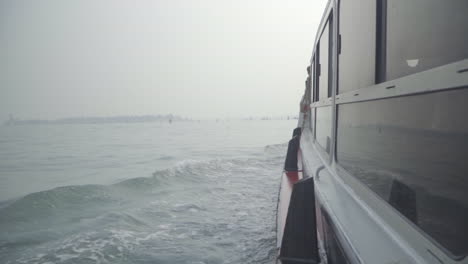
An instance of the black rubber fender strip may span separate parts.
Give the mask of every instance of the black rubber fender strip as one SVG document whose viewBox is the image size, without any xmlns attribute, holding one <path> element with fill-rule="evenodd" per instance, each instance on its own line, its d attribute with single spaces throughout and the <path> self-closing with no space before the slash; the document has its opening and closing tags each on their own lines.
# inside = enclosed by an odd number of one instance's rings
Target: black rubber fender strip
<svg viewBox="0 0 468 264">
<path fill-rule="evenodd" d="M 283 264 L 304 263 L 319 263 L 319 255 L 317 238 L 316 217 L 315 203 L 314 182 L 314 178 L 308 178 L 299 181 L 295 184 L 294 184 L 287 215 L 281 246 L 279 259 Z"/>
</svg>

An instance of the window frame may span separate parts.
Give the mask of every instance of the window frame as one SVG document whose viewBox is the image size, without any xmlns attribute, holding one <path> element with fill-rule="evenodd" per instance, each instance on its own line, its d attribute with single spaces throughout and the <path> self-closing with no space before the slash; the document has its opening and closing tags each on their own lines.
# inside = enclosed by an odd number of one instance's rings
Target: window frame
<svg viewBox="0 0 468 264">
<path fill-rule="evenodd" d="M 376 56 L 376 84 L 358 89 L 353 91 L 349 91 L 336 95 L 335 104 L 336 109 L 343 104 L 377 100 L 398 97 L 403 97 L 457 89 L 468 86 L 468 59 L 465 59 L 436 67 L 391 80 L 386 80 L 386 8 L 387 0 L 378 1 L 377 12 L 381 15 L 381 19 L 377 19 Z M 344 180 L 349 180 L 356 181 L 360 187 L 353 186 L 353 189 L 359 189 L 364 188 L 366 191 L 366 196 L 380 201 L 385 204 L 385 208 L 390 210 L 400 216 L 406 223 L 423 236 L 448 257 L 458 261 L 467 258 L 468 254 L 461 256 L 456 256 L 438 242 L 418 226 L 404 216 L 388 202 L 383 199 L 376 193 L 340 165 L 337 158 L 337 144 L 335 144 L 333 160 L 337 175 Z M 315 102 L 312 107 L 332 105 L 332 102 Z M 334 117 L 335 125 L 339 117 L 338 111 Z M 339 141 L 338 135 L 335 134 L 334 142 Z M 367 198 L 365 202 L 369 202 L 371 198 Z M 333 73 L 338 75 L 338 72 Z"/>
<path fill-rule="evenodd" d="M 337 86 L 335 94 L 342 94 L 348 91 L 354 91 L 352 90 L 348 90 L 341 93 L 340 86 L 340 76 L 342 52 L 343 41 L 341 25 L 342 5 L 342 0 L 338 0 L 337 17 L 336 22 L 337 38 L 336 43 L 337 41 L 337 54 L 336 65 L 337 63 L 336 72 Z M 380 62 L 380 58 L 377 56 L 380 51 L 376 50 L 379 44 L 378 41 L 380 39 L 379 35 L 380 31 L 379 27 L 379 14 L 375 18 L 374 22 L 376 22 L 374 35 L 375 39 L 375 43 L 371 43 L 366 46 L 370 46 L 374 45 L 375 51 L 373 55 L 375 57 L 371 60 L 373 64 L 369 64 L 368 67 L 374 67 L 374 76 L 372 76 L 373 80 L 371 85 L 378 83 L 376 78 L 377 74 L 377 66 Z M 388 0 L 380 0 L 376 2 L 376 8 L 378 13 L 379 6 L 382 2 L 386 2 Z M 344 44 L 349 43 L 345 35 Z M 365 86 L 357 87 L 357 89 L 369 86 Z M 347 0 L 345 0 L 351 2 L 353 1 Z"/>
<path fill-rule="evenodd" d="M 391 218 L 393 222 L 387 224 L 392 228 L 400 227 L 395 232 L 403 236 L 407 240 L 413 240 L 414 236 L 425 241 L 421 244 L 414 244 L 410 241 L 407 242 L 421 254 L 429 250 L 436 258 L 458 260 L 463 259 L 468 261 L 468 257 L 459 258 L 448 254 L 447 250 L 436 243 L 424 232 L 403 216 L 393 207 L 342 167 L 337 161 L 337 123 L 339 116 L 337 110 L 338 106 L 342 104 L 428 93 L 461 88 L 468 85 L 468 58 L 391 80 L 385 80 L 384 76 L 386 61 L 386 8 L 387 0 L 377 0 L 376 13 L 381 18 L 376 20 L 376 40 L 374 44 L 376 49 L 375 62 L 375 84 L 355 90 L 337 94 L 339 53 L 339 10 L 337 6 L 342 0 L 338 0 L 332 5 L 328 6 L 322 18 L 321 25 L 316 34 L 312 58 L 318 60 L 319 42 L 325 26 L 329 23 L 330 15 L 335 17 L 331 27 L 333 31 L 328 39 L 338 44 L 330 46 L 330 70 L 329 75 L 332 93 L 330 98 L 319 100 L 318 91 L 320 83 L 315 81 L 320 75 L 315 74 L 313 87 L 314 95 L 310 107 L 314 119 L 313 140 L 312 144 L 327 168 L 345 183 L 349 185 L 350 189 L 355 191 L 357 196 L 361 198 L 366 207 L 370 207 L 375 213 L 374 217 L 385 219 Z M 332 110 L 331 153 L 329 156 L 316 141 L 316 107 L 331 106 Z M 407 222 L 409 224 L 401 226 L 401 221 Z"/>
<path fill-rule="evenodd" d="M 334 45 L 334 28 L 335 24 L 333 20 L 333 9 L 327 17 L 320 31 L 319 39 L 316 45 L 315 55 L 317 59 L 318 63 L 317 72 L 317 96 L 316 101 L 328 100 L 333 97 L 333 81 L 334 65 L 333 61 Z M 327 80 L 327 97 L 320 99 L 320 85 L 321 87 L 320 78 L 322 76 L 323 68 L 320 53 L 321 42 L 325 29 L 328 29 L 328 46 L 327 75 L 328 73 Z"/>
<path fill-rule="evenodd" d="M 378 207 L 374 207 L 373 210 L 377 212 L 381 215 L 388 214 L 385 210 L 395 213 L 406 223 L 420 234 L 452 260 L 459 261 L 468 259 L 468 252 L 459 256 L 454 254 L 419 226 L 411 220 L 396 208 L 388 201 L 382 197 L 356 176 L 345 168 L 338 160 L 338 144 L 336 144 L 333 160 L 334 170 L 340 178 L 342 178 L 351 188 L 357 192 L 359 197 L 364 198 L 365 203 L 373 205 L 379 203 Z M 341 105 L 354 104 L 397 98 L 404 98 L 439 93 L 456 90 L 468 90 L 468 59 L 464 60 L 467 67 L 467 71 L 465 77 L 466 84 L 463 86 L 459 86 L 443 89 L 439 89 L 422 93 L 414 93 L 402 96 L 381 97 L 369 100 L 357 100 L 349 102 L 344 102 L 336 103 L 336 107 Z M 438 74 L 432 74 L 432 76 L 438 77 Z M 411 76 L 420 74 L 422 72 L 411 75 Z M 338 141 L 338 133 L 335 140 Z M 413 78 L 420 80 L 417 76 Z M 338 124 L 338 114 L 336 120 Z M 386 204 L 382 207 L 381 203 Z"/>
<path fill-rule="evenodd" d="M 335 131 L 336 127 L 335 120 L 336 120 L 335 115 L 336 108 L 333 103 L 335 96 L 336 79 L 334 74 L 336 70 L 336 45 L 333 44 L 337 42 L 336 41 L 334 32 L 337 32 L 336 27 L 336 23 L 333 18 L 337 15 L 334 14 L 336 8 L 330 8 L 323 17 L 320 29 L 317 34 L 312 58 L 315 64 L 314 87 L 313 85 L 314 97 L 310 106 L 311 111 L 314 118 L 313 125 L 313 143 L 323 159 L 327 161 L 327 164 L 331 164 L 335 153 Z M 321 106 L 330 106 L 331 116 L 331 121 L 329 134 L 330 138 L 330 145 L 329 154 L 317 141 L 316 135 L 317 127 L 317 108 Z M 328 97 L 320 99 L 320 77 L 322 72 L 321 68 L 322 66 L 320 62 L 320 41 L 327 25 L 329 34 L 328 39 L 328 87 L 327 89 Z M 317 104 L 321 104 L 318 107 Z"/>
</svg>

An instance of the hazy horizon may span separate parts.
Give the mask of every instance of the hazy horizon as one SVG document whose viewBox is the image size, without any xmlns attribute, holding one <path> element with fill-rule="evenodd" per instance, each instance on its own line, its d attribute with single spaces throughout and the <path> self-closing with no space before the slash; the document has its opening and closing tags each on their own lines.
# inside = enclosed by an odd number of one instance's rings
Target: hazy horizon
<svg viewBox="0 0 468 264">
<path fill-rule="evenodd" d="M 0 8 L 0 120 L 7 120 L 10 114 L 21 119 L 56 119 L 78 116 L 102 116 L 171 114 L 198 119 L 227 118 L 241 118 L 251 116 L 275 116 L 293 114 L 299 109 L 299 101 L 304 89 L 305 71 L 309 61 L 317 28 L 327 1 L 299 1 L 292 3 L 265 0 L 232 2 L 209 0 L 201 2 L 179 0 L 171 1 L 113 1 L 109 0 L 65 2 L 56 0 L 34 1 L 18 0 L 1 0 Z"/>
<path fill-rule="evenodd" d="M 258 116 L 254 115 L 238 117 L 218 117 L 196 118 L 188 116 L 182 116 L 169 113 L 163 114 L 152 114 L 130 115 L 124 115 L 126 114 L 119 115 L 97 116 L 71 116 L 53 119 L 33 119 L 17 117 L 12 115 L 5 120 L 0 120 L 0 125 L 4 125 L 45 124 L 60 124 L 79 123 L 89 124 L 89 122 L 96 123 L 108 123 L 113 120 L 117 123 L 123 122 L 126 123 L 133 123 L 128 121 L 136 120 L 136 122 L 153 122 L 165 120 L 184 121 L 224 121 L 247 120 L 283 120 L 298 119 L 300 115 L 296 114 L 272 115 Z"/>
</svg>

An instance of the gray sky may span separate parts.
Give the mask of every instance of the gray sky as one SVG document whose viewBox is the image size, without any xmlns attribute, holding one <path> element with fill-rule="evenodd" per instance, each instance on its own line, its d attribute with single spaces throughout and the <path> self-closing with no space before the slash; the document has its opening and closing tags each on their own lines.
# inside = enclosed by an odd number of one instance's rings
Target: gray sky
<svg viewBox="0 0 468 264">
<path fill-rule="evenodd" d="M 7 119 L 9 114 L 25 119 L 35 118 L 50 119 L 73 116 L 92 116 L 162 114 L 170 113 L 196 118 L 234 117 L 297 114 L 300 97 L 303 92 L 307 66 L 311 53 L 316 31 L 327 1 L 303 0 L 294 1 L 272 0 L 202 0 L 198 1 L 178 0 L 126 0 L 79 0 L 74 1 L 54 0 L 0 0 L 0 121 Z"/>
</svg>

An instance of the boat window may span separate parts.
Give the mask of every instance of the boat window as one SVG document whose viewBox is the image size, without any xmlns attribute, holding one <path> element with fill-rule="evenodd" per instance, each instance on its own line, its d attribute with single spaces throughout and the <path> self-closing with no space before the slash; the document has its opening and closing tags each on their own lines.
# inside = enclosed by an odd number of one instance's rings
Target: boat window
<svg viewBox="0 0 468 264">
<path fill-rule="evenodd" d="M 310 121 L 313 137 L 315 140 L 315 124 L 316 126 L 315 119 L 316 121 L 315 112 L 315 108 L 311 108 L 310 111 L 310 115 L 311 121 Z"/>
<path fill-rule="evenodd" d="M 316 83 L 315 78 L 316 75 L 315 70 L 315 57 L 313 58 L 312 59 L 310 68 L 311 72 L 311 85 L 312 95 L 311 102 L 315 102 L 316 95 L 315 86 L 316 86 L 315 81 Z"/>
<path fill-rule="evenodd" d="M 315 102 L 319 100 L 319 80 L 318 82 L 319 75 L 318 68 L 319 70 L 318 61 L 319 55 L 315 56 L 314 54 L 313 63 L 313 70 L 314 74 L 313 83 L 313 102 Z M 316 54 L 318 54 L 319 46 L 320 45 L 317 45 Z"/>
<path fill-rule="evenodd" d="M 314 89 L 314 85 L 315 81 L 314 80 L 315 75 L 314 68 L 314 59 L 312 59 L 311 64 L 309 70 L 310 84 L 309 82 L 310 88 L 310 97 L 309 99 L 308 110 L 309 126 L 312 131 L 313 129 L 313 125 L 314 125 L 313 121 L 314 121 L 312 114 L 313 113 L 311 108 L 310 105 L 313 101 L 314 96 L 315 92 Z"/>
<path fill-rule="evenodd" d="M 338 239 L 335 231 L 332 225 L 332 221 L 328 213 L 321 207 L 319 211 L 317 211 L 321 213 L 321 217 L 320 215 L 323 231 L 323 236 L 324 246 L 326 250 L 327 256 L 327 264 L 347 264 L 350 262 L 346 258 L 342 247 Z"/>
<path fill-rule="evenodd" d="M 319 63 L 318 76 L 319 74 L 318 81 L 318 95 L 319 100 L 330 97 L 331 95 L 330 89 L 331 83 L 329 80 L 330 78 L 329 73 L 331 73 L 330 57 L 331 53 L 331 30 L 329 26 L 331 23 L 331 19 L 329 19 L 325 26 L 319 41 L 318 48 L 319 57 L 318 59 Z"/>
<path fill-rule="evenodd" d="M 465 116 L 468 111 L 468 88 L 441 92 L 415 96 L 411 96 L 339 105 L 337 156 L 338 163 L 436 241 L 455 256 L 463 256 L 468 254 L 468 164 L 468 125 Z"/>
<path fill-rule="evenodd" d="M 312 67 L 310 64 L 307 68 L 307 80 L 306 78 L 307 100 L 308 106 L 310 106 L 310 104 L 312 101 L 312 96 L 313 80 L 313 76 Z"/>
<path fill-rule="evenodd" d="M 330 154 L 331 141 L 331 136 L 332 114 L 332 110 L 331 106 L 327 106 L 323 107 L 320 107 L 316 108 L 316 139 L 319 145 L 329 154 Z"/>
<path fill-rule="evenodd" d="M 340 3 L 340 10 L 339 27 L 341 42 L 341 49 L 339 57 L 339 93 L 354 90 L 375 84 L 375 60 L 376 28 L 376 0 L 342 0 Z"/>
<path fill-rule="evenodd" d="M 436 0 L 392 0 L 387 2 L 387 16 L 386 71 L 386 79 L 390 80 L 467 58 L 468 58 L 468 8 L 468 1 L 464 0 L 451 0 L 449 5 L 446 1 Z"/>
</svg>

